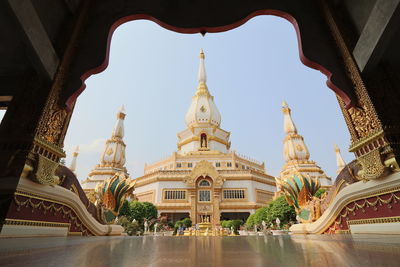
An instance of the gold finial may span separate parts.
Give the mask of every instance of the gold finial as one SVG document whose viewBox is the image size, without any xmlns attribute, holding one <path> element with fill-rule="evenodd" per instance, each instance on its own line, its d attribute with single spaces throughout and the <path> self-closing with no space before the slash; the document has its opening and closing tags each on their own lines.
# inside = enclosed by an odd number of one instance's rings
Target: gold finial
<svg viewBox="0 0 400 267">
<path fill-rule="evenodd" d="M 340 152 L 340 150 L 338 146 L 336 145 L 338 144 L 334 144 L 334 151 L 336 152 Z"/>
<path fill-rule="evenodd" d="M 282 102 L 282 112 L 285 114 L 290 114 L 290 110 L 291 111 L 288 105 L 285 100 L 283 101 Z"/>
<path fill-rule="evenodd" d="M 75 151 L 73 153 L 73 157 L 77 157 L 79 153 L 79 146 L 76 146 Z"/>
<path fill-rule="evenodd" d="M 203 49 L 200 50 L 200 55 L 198 56 L 202 59 L 205 59 L 205 55 L 204 54 Z"/>
<path fill-rule="evenodd" d="M 125 110 L 124 105 L 122 105 L 119 110 L 117 114 L 117 119 L 124 119 L 126 115 L 126 111 Z"/>
</svg>

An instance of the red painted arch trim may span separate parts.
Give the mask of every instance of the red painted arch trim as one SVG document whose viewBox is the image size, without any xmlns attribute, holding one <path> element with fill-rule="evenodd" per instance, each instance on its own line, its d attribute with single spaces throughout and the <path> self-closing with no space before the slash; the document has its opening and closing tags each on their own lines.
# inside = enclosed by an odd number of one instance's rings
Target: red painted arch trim
<svg viewBox="0 0 400 267">
<path fill-rule="evenodd" d="M 80 78 L 82 82 L 81 86 L 73 95 L 69 97 L 65 104 L 69 110 L 73 105 L 77 98 L 83 91 L 86 87 L 85 81 L 92 75 L 102 72 L 107 68 L 109 61 L 110 44 L 113 33 L 122 24 L 130 21 L 143 19 L 152 21 L 167 29 L 175 32 L 188 34 L 201 33 L 214 33 L 227 31 L 238 27 L 242 25 L 252 18 L 261 15 L 272 15 L 281 17 L 291 22 L 295 29 L 297 34 L 299 54 L 300 59 L 303 64 L 309 67 L 320 71 L 327 76 L 327 86 L 340 96 L 345 103 L 346 107 L 351 106 L 351 100 L 348 95 L 339 88 L 333 84 L 331 80 L 332 74 L 331 72 L 321 65 L 308 59 L 303 53 L 302 47 L 300 30 L 296 20 L 288 13 L 277 10 L 265 9 L 267 10 L 260 10 L 252 13 L 243 19 L 229 25 L 214 27 L 184 28 L 175 27 L 167 24 L 147 14 L 137 14 L 124 17 L 116 21 L 110 28 L 107 40 L 106 55 L 104 62 L 99 66 L 85 72 Z"/>
</svg>

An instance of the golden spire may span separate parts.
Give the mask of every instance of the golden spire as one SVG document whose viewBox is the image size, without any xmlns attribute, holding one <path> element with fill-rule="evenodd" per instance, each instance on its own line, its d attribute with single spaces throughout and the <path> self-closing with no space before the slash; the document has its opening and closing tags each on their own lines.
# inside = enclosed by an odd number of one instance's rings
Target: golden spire
<svg viewBox="0 0 400 267">
<path fill-rule="evenodd" d="M 297 130 L 295 125 L 291 117 L 291 110 L 285 100 L 282 103 L 282 112 L 284 115 L 284 130 L 286 134 L 293 133 L 297 133 Z"/>
<path fill-rule="evenodd" d="M 199 84 L 197 88 L 196 95 L 197 96 L 201 95 L 205 95 L 210 96 L 207 85 L 206 84 L 207 78 L 206 73 L 204 59 L 205 61 L 205 56 L 203 51 L 201 48 L 199 57 L 200 59 L 198 75 L 198 80 Z"/>
<path fill-rule="evenodd" d="M 123 138 L 124 136 L 124 126 L 123 122 L 125 118 L 126 114 L 126 112 L 124 106 L 125 105 L 122 105 L 117 113 L 117 121 L 115 126 L 113 130 L 112 136 L 114 137 Z"/>
<path fill-rule="evenodd" d="M 339 147 L 335 144 L 334 145 L 334 149 L 336 156 L 337 169 L 336 173 L 339 174 L 343 168 L 344 168 L 346 164 L 343 159 L 341 155 Z"/>
<path fill-rule="evenodd" d="M 73 158 L 70 165 L 69 169 L 74 173 L 75 173 L 76 169 L 77 162 L 77 158 L 79 154 L 79 147 L 78 145 L 75 149 L 75 151 L 73 153 Z"/>
</svg>

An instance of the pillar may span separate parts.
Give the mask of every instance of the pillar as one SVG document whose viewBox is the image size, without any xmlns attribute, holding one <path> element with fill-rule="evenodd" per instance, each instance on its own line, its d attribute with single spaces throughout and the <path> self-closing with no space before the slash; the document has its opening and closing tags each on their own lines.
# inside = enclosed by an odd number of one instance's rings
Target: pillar
<svg viewBox="0 0 400 267">
<path fill-rule="evenodd" d="M 325 1 L 321 1 L 323 11 L 327 24 L 338 49 L 338 54 L 342 57 L 344 67 L 347 71 L 349 80 L 352 82 L 357 101 L 356 105 L 351 107 L 345 107 L 344 102 L 338 97 L 338 101 L 350 133 L 351 137 L 351 144 L 349 151 L 354 153 L 361 167 L 360 172 L 355 176 L 361 180 L 367 180 L 376 179 L 386 175 L 391 171 L 400 169 L 397 162 L 400 158 L 400 151 L 397 147 L 399 143 L 393 137 L 396 133 L 397 126 L 393 127 L 385 124 L 377 110 L 371 97 L 364 79 L 360 72 L 344 38 L 332 13 L 332 11 Z"/>
<path fill-rule="evenodd" d="M 213 226 L 219 226 L 220 224 L 220 209 L 221 195 L 222 189 L 220 188 L 214 188 L 214 192 L 213 207 Z"/>
<path fill-rule="evenodd" d="M 72 113 L 74 105 L 68 110 L 60 100 L 61 95 L 69 75 L 71 63 L 74 58 L 78 41 L 83 31 L 89 6 L 86 4 L 81 8 L 66 48 L 53 80 L 34 71 L 26 72 L 22 78 L 21 88 L 17 92 L 9 106 L 0 126 L 0 232 L 22 173 L 25 171 L 28 178 L 40 184 L 47 184 L 54 185 L 60 182 L 55 172 L 59 165 L 60 159 L 64 157 L 63 144 L 66 133 Z"/>
<path fill-rule="evenodd" d="M 190 213 L 190 218 L 192 222 L 193 225 L 197 223 L 197 216 L 196 207 L 197 209 L 196 200 L 196 189 L 189 189 L 188 191 L 189 195 L 191 208 Z"/>
</svg>

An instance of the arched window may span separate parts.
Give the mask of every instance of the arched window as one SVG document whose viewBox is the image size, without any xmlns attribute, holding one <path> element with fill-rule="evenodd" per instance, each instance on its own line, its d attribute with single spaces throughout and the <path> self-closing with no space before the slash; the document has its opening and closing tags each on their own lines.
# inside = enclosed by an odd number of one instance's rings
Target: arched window
<svg viewBox="0 0 400 267">
<path fill-rule="evenodd" d="M 200 137 L 200 147 L 203 148 L 207 148 L 207 135 L 204 133 L 202 133 Z"/>
<path fill-rule="evenodd" d="M 199 182 L 199 186 L 202 187 L 207 187 L 211 186 L 209 181 L 205 180 L 202 180 Z"/>
</svg>

